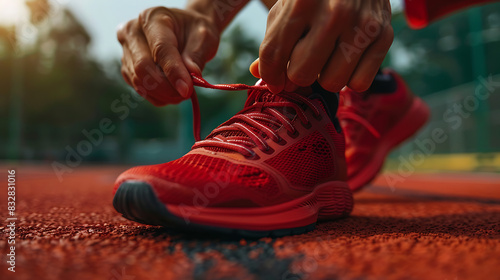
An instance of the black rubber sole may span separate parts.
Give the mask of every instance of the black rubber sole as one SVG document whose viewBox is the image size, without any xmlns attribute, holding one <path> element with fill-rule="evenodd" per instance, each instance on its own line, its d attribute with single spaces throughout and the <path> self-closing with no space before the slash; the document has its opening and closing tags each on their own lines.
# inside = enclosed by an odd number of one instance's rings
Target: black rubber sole
<svg viewBox="0 0 500 280">
<path fill-rule="evenodd" d="M 256 238 L 269 237 L 278 237 L 290 235 L 301 234 L 315 229 L 315 223 L 302 227 L 264 231 L 256 231 L 228 228 L 212 226 L 202 225 L 191 222 L 187 223 L 182 219 L 170 213 L 162 202 L 159 201 L 150 185 L 144 182 L 136 181 L 126 181 L 120 185 L 113 199 L 113 207 L 127 219 L 144 224 L 167 227 L 186 232 L 200 234 L 222 235 L 230 237 Z"/>
</svg>

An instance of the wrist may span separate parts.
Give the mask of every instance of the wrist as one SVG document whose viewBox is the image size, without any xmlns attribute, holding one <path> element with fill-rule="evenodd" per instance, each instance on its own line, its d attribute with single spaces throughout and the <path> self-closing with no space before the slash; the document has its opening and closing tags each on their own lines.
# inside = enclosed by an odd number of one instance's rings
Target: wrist
<svg viewBox="0 0 500 280">
<path fill-rule="evenodd" d="M 212 23 L 219 33 L 222 33 L 227 26 L 241 9 L 250 1 L 248 0 L 189 0 L 185 10 L 196 12 L 207 17 L 208 20 Z"/>
</svg>

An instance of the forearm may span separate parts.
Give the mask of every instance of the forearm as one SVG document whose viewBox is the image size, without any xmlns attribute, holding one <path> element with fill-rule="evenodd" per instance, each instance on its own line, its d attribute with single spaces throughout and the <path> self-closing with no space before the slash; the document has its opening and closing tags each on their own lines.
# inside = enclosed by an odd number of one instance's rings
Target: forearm
<svg viewBox="0 0 500 280">
<path fill-rule="evenodd" d="M 187 3 L 186 9 L 196 11 L 205 15 L 209 17 L 214 23 L 221 33 L 238 13 L 250 0 L 188 0 L 188 5 Z"/>
</svg>

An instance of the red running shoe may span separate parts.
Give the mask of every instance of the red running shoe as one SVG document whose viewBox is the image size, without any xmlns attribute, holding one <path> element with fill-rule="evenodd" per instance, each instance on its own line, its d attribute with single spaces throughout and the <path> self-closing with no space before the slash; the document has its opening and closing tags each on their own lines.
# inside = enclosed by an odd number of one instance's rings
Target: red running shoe
<svg viewBox="0 0 500 280">
<path fill-rule="evenodd" d="M 114 208 L 128 219 L 147 224 L 174 227 L 182 229 L 220 233 L 248 237 L 278 236 L 302 233 L 313 229 L 317 220 L 330 220 L 348 216 L 353 206 L 352 194 L 346 182 L 345 144 L 340 125 L 335 117 L 338 102 L 337 95 L 320 89 L 301 89 L 300 93 L 288 93 L 272 94 L 261 81 L 256 86 L 234 85 L 211 85 L 199 77 L 193 77 L 196 85 L 212 88 L 236 90 L 247 89 L 249 95 L 244 109 L 217 128 L 203 140 L 195 143 L 191 151 L 181 158 L 167 163 L 133 168 L 120 175 L 115 184 Z M 199 139 L 199 109 L 195 93 L 192 98 L 195 117 L 195 138 Z"/>
<path fill-rule="evenodd" d="M 375 93 L 367 92 L 361 93 L 345 88 L 340 92 L 340 103 L 338 113 L 338 117 L 346 137 L 346 158 L 348 170 L 348 182 L 351 190 L 356 191 L 372 181 L 380 171 L 388 154 L 394 148 L 417 132 L 427 121 L 430 114 L 428 106 L 419 98 L 414 96 L 400 76 L 392 70 L 385 69 L 384 74 L 391 75 L 395 82 L 395 88 L 388 92 Z"/>
</svg>

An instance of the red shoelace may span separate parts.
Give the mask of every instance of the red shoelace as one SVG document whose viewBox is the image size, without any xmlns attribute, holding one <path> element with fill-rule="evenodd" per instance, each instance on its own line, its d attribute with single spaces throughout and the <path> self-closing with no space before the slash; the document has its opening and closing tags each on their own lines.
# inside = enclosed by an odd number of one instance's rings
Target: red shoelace
<svg viewBox="0 0 500 280">
<path fill-rule="evenodd" d="M 296 93 L 281 93 L 274 95 L 279 100 L 261 100 L 264 94 L 271 94 L 266 85 L 257 84 L 253 86 L 242 84 L 211 84 L 198 75 L 192 73 L 193 82 L 195 86 L 213 89 L 238 91 L 239 90 L 249 90 L 249 96 L 255 99 L 254 103 L 247 106 L 240 112 L 211 132 L 205 140 L 201 140 L 200 133 L 200 110 L 196 92 L 193 92 L 191 98 L 193 110 L 193 129 L 196 142 L 192 148 L 197 148 L 201 147 L 210 148 L 215 148 L 237 152 L 247 157 L 254 157 L 255 155 L 253 148 L 257 147 L 264 152 L 272 152 L 272 150 L 266 142 L 266 137 L 277 143 L 286 144 L 284 140 L 280 138 L 276 130 L 281 127 L 285 128 L 292 137 L 298 136 L 298 132 L 284 112 L 278 109 L 294 109 L 294 116 L 297 116 L 305 127 L 311 126 L 303 108 L 299 105 L 303 104 L 312 109 L 315 117 L 320 118 L 320 111 L 308 98 Z"/>
</svg>

